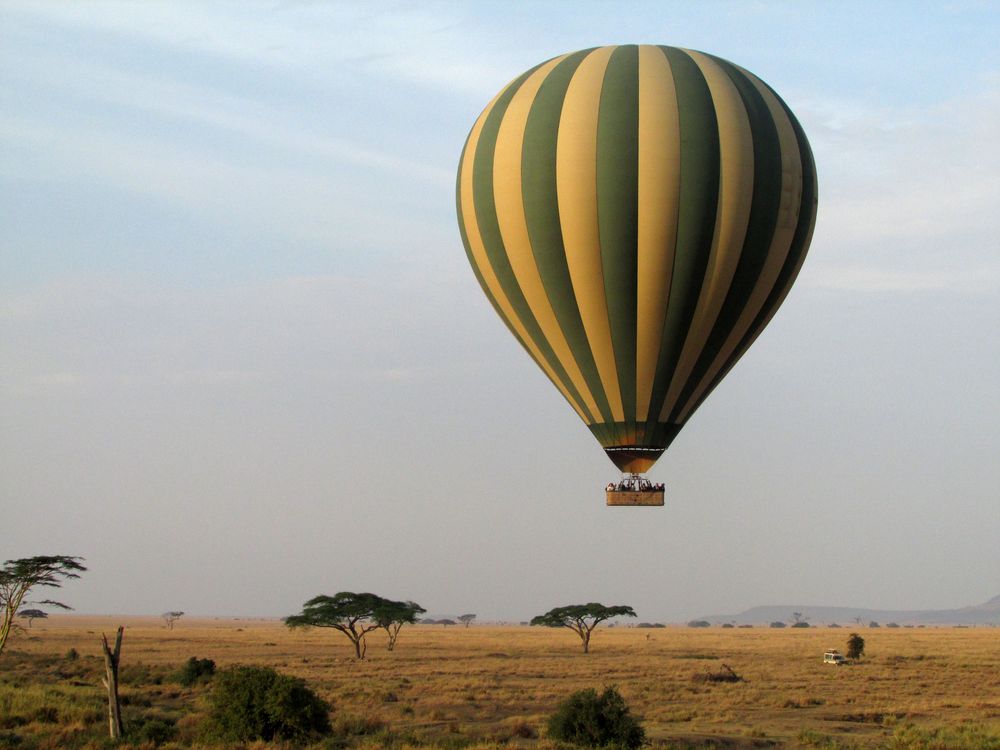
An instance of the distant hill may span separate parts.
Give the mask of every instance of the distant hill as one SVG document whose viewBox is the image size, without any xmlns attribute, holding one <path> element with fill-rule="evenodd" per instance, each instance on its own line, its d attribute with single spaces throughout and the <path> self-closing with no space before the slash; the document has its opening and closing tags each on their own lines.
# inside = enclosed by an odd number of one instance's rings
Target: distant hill
<svg viewBox="0 0 1000 750">
<path fill-rule="evenodd" d="M 793 611 L 802 613 L 810 623 L 818 625 L 831 623 L 850 624 L 858 618 L 866 625 L 872 620 L 884 625 L 892 621 L 899 624 L 954 625 L 1000 624 L 1000 594 L 982 604 L 955 609 L 927 610 L 885 610 L 847 607 L 813 606 L 800 604 L 773 606 L 757 606 L 736 614 L 711 615 L 700 618 L 715 623 L 735 622 L 739 624 L 757 624 L 775 621 L 791 621 Z"/>
</svg>

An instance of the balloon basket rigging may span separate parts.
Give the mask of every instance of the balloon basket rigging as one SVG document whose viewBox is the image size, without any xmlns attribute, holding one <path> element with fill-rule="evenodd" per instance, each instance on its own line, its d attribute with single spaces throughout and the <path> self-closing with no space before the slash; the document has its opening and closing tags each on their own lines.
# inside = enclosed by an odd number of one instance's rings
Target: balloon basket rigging
<svg viewBox="0 0 1000 750">
<path fill-rule="evenodd" d="M 609 483 L 606 488 L 606 506 L 663 506 L 665 489 L 664 484 L 654 484 L 639 474 L 625 474 L 618 483 Z"/>
</svg>

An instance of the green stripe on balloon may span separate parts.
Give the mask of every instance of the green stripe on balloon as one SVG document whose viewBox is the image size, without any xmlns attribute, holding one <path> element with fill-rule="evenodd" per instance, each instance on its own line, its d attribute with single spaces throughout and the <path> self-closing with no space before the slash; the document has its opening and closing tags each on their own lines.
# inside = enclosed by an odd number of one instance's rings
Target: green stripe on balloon
<svg viewBox="0 0 1000 750">
<path fill-rule="evenodd" d="M 669 300 L 651 398 L 647 432 L 655 433 L 660 412 L 690 326 L 708 262 L 718 207 L 720 171 L 720 149 L 717 117 L 708 84 L 696 63 L 683 51 L 668 47 L 661 47 L 669 62 L 676 89 L 679 113 L 680 163 L 680 185 L 677 240 Z"/>
<path fill-rule="evenodd" d="M 475 277 L 488 301 L 509 331 L 531 357 L 531 353 L 525 342 L 511 323 L 503 313 L 501 308 L 488 286 L 479 267 L 475 262 L 464 221 L 459 221 L 459 232 L 471 267 Z M 468 145 L 467 141 L 459 161 L 459 167 L 457 180 L 456 197 L 457 211 L 459 216 L 463 216 L 463 209 L 461 199 L 461 182 L 462 166 L 465 160 Z"/>
<path fill-rule="evenodd" d="M 597 138 L 597 207 L 606 298 L 614 352 L 626 425 L 634 425 L 636 406 L 636 342 L 638 194 L 638 76 L 639 60 L 637 46 L 630 45 L 617 48 L 611 56 L 605 74 L 600 103 Z"/>
<path fill-rule="evenodd" d="M 794 115 L 780 97 L 768 86 L 786 113 L 794 130 L 802 163 L 803 185 L 801 198 L 799 202 L 800 212 L 789 252 L 773 288 L 762 308 L 732 355 L 699 399 L 691 413 L 697 409 L 719 384 L 754 341 L 781 304 L 791 285 L 807 250 L 816 216 L 817 188 L 814 158 L 804 132 Z"/>
<path fill-rule="evenodd" d="M 771 247 L 779 211 L 782 183 L 781 148 L 776 125 L 765 102 L 755 87 L 739 70 L 724 60 L 713 57 L 734 83 L 742 99 L 751 126 L 754 164 L 753 190 L 749 220 L 738 264 L 722 307 L 688 380 L 682 390 L 669 421 L 676 421 L 680 413 L 716 358 L 744 309 L 763 268 Z"/>
<path fill-rule="evenodd" d="M 551 71 L 540 86 L 528 116 L 522 141 L 522 195 L 526 222 L 533 255 L 546 293 L 571 352 L 598 407 L 601 420 L 610 421 L 612 417 L 609 403 L 600 379 L 579 311 L 567 265 L 561 230 L 556 182 L 556 142 L 560 115 L 567 88 L 580 63 L 590 50 L 571 54 Z"/>
</svg>

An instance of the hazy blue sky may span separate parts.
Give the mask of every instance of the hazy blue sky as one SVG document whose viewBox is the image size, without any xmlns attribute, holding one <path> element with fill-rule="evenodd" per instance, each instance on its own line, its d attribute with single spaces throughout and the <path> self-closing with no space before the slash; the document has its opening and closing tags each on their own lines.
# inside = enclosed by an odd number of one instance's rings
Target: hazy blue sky
<svg viewBox="0 0 1000 750">
<path fill-rule="evenodd" d="M 893 608 L 961 606 L 1000 594 L 1000 4 L 987 2 L 915 3 L 692 2 L 658 3 L 55 3 L 3 0 L 0 9 L 0 558 L 54 553 L 83 555 L 91 570 L 61 597 L 83 612 L 285 615 L 315 594 L 357 589 L 414 599 L 433 612 L 478 612 L 482 618 L 521 619 L 560 604 L 591 600 L 634 605 L 642 619 L 675 619 L 769 603 L 820 603 Z M 821 203 L 812 249 L 796 286 L 770 328 L 692 420 L 651 474 L 669 488 L 663 509 L 606 508 L 602 488 L 617 472 L 571 409 L 509 335 L 479 291 L 462 249 L 454 215 L 453 174 L 466 133 L 482 107 L 508 80 L 544 58 L 597 44 L 660 43 L 705 50 L 739 63 L 768 81 L 799 115 L 816 153 Z"/>
</svg>

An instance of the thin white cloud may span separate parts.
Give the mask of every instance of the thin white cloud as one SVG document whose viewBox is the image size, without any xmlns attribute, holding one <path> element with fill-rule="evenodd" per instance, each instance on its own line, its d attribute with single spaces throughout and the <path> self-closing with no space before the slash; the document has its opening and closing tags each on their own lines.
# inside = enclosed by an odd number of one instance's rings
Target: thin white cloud
<svg viewBox="0 0 1000 750">
<path fill-rule="evenodd" d="M 272 149 L 291 152 L 317 161 L 317 166 L 345 164 L 397 173 L 403 176 L 439 184 L 451 184 L 453 177 L 451 170 L 339 138 L 313 132 L 294 113 L 278 111 L 251 100 L 202 86 L 196 86 L 139 74 L 85 61 L 74 61 L 72 76 L 67 76 L 62 66 L 63 58 L 38 52 L 32 52 L 20 57 L 18 67 L 12 74 L 36 87 L 44 87 L 96 102 L 153 114 L 172 120 L 178 120 L 256 141 Z"/>
<path fill-rule="evenodd" d="M 126 192 L 154 197 L 233 226 L 255 227 L 263 233 L 279 235 L 287 241 L 302 241 L 352 247 L 370 241 L 372 227 L 379 227 L 383 236 L 403 237 L 412 232 L 415 224 L 376 194 L 361 195 L 354 178 L 322 166 L 279 166 L 241 162 L 214 151 L 164 143 L 153 136 L 112 133 L 80 122 L 69 125 L 39 119 L 0 115 L 0 137 L 21 153 L 30 154 L 32 173 L 69 181 L 87 181 L 105 184 Z M 25 164 L 0 163 L 0 172 L 16 178 L 24 173 Z"/>
<path fill-rule="evenodd" d="M 1000 248 L 1000 144 L 994 135 L 1000 131 L 1000 85 L 988 78 L 980 89 L 933 106 L 903 111 L 853 101 L 804 102 L 798 110 L 816 154 L 820 188 L 820 209 L 810 262 L 818 265 L 803 274 L 808 284 L 840 289 L 892 292 L 946 289 L 976 292 L 1000 289 L 997 261 Z"/>
<path fill-rule="evenodd" d="M 516 71 L 501 50 L 508 46 L 481 26 L 466 22 L 467 8 L 442 3 L 385 5 L 344 3 L 278 4 L 264 8 L 232 3 L 199 4 L 194 14 L 189 5 L 169 3 L 92 2 L 86 3 L 8 2 L 6 12 L 86 31 L 108 33 L 174 51 L 202 54 L 252 67 L 271 66 L 322 73 L 350 67 L 371 70 L 384 77 L 438 90 L 477 94 L 498 88 Z M 314 28 L 324 28 L 324 35 L 313 34 Z"/>
<path fill-rule="evenodd" d="M 43 283 L 6 296 L 0 322 L 0 336 L 18 356 L 4 352 L 0 359 L 0 389 L 8 394 L 29 393 L 74 386 L 92 388 L 118 387 L 173 388 L 267 387 L 285 383 L 399 383 L 425 379 L 468 355 L 449 345 L 455 332 L 469 323 L 453 321 L 450 306 L 426 303 L 427 288 L 401 268 L 375 280 L 343 276 L 294 276 L 217 288 L 182 289 L 153 279 L 80 278 Z M 452 297 L 448 279 L 438 284 L 437 297 Z M 470 284 L 463 284 L 463 291 L 472 293 Z"/>
</svg>

